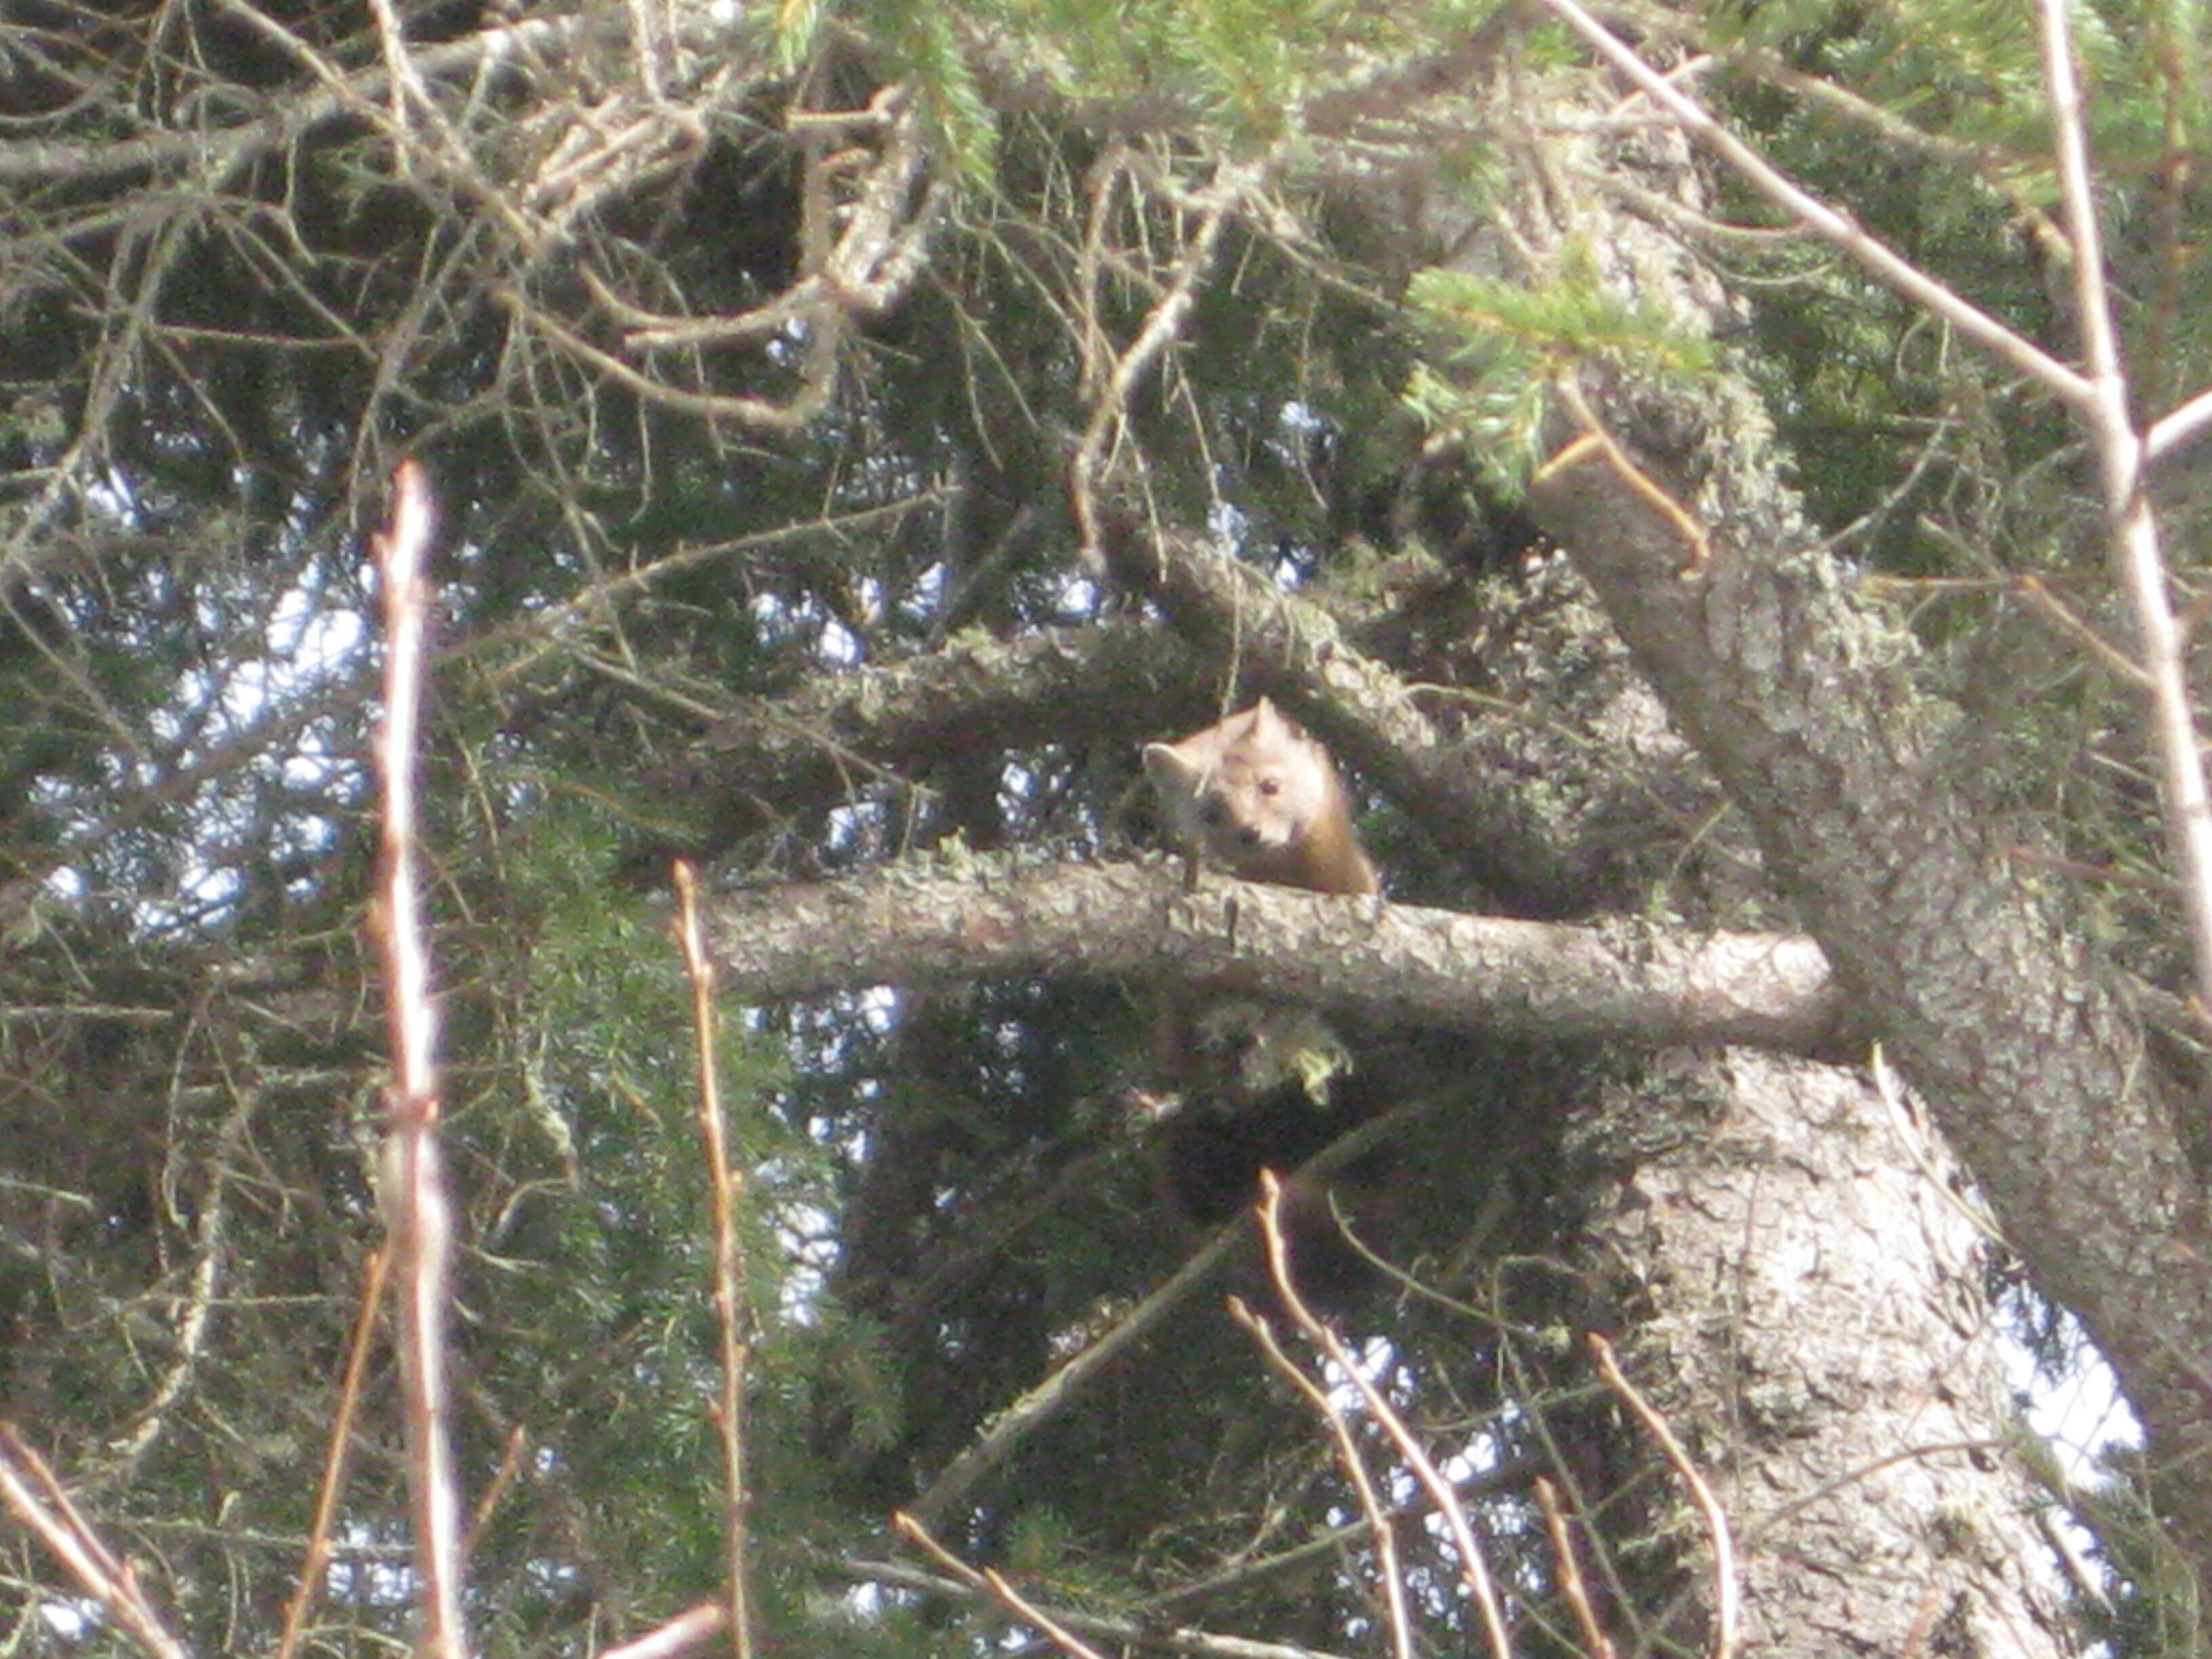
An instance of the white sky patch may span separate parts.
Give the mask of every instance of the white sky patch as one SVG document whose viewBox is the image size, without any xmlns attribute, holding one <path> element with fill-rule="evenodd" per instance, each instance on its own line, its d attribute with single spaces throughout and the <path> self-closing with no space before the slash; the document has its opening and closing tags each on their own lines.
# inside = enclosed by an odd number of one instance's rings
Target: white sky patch
<svg viewBox="0 0 2212 1659">
<path fill-rule="evenodd" d="M 2081 1486 L 2095 1486 L 2102 1481 L 2094 1461 L 2113 1447 L 2139 1447 L 2142 1443 L 2141 1426 L 2119 1394 L 2114 1375 L 2102 1358 L 2086 1347 L 2069 1375 L 2054 1381 L 2039 1374 L 2032 1357 L 2016 1343 L 2006 1342 L 2003 1346 L 2008 1382 L 2025 1398 L 2030 1426 L 2050 1445 L 2068 1480 Z"/>
</svg>

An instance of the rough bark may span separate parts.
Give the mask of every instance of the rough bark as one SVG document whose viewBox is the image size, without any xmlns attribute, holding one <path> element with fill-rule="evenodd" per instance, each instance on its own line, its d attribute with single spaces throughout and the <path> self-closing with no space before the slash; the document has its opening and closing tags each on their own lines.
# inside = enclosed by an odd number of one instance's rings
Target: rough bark
<svg viewBox="0 0 2212 1659">
<path fill-rule="evenodd" d="M 1636 1087 L 1607 1085 L 1575 1125 L 1580 1154 L 1617 1170 L 1620 1146 L 1649 1146 L 1658 1113 L 1681 1130 L 1671 1148 L 1592 1181 L 1587 1262 L 1648 1317 L 1632 1338 L 1628 1367 L 1638 1385 L 1667 1416 L 1729 1515 L 1744 1590 L 1743 1651 L 1790 1659 L 1851 1653 L 2042 1656 L 2069 1651 L 2050 1552 L 2034 1521 L 2043 1502 L 1993 1433 L 2013 1417 L 1989 1307 L 1978 1291 L 1984 1247 L 1944 1150 L 1901 1103 L 1893 1111 L 1865 1081 L 1837 1069 L 1740 1051 L 1722 1056 L 1658 1055 Z M 1674 1532 L 1686 1603 L 1709 1623 L 1712 1610 L 1711 1555 L 1695 1516 L 1683 1514 Z"/>
<path fill-rule="evenodd" d="M 2167 1505 L 2201 1571 L 2212 1565 L 2212 1390 L 2196 1357 L 2212 1350 L 2212 1243 L 2201 1185 L 2185 1155 L 2185 1101 L 2148 1056 L 2139 1024 L 2097 979 L 2063 906 L 2008 862 L 2014 830 L 1979 797 L 1954 715 L 1913 687 L 1914 641 L 1856 598 L 1785 487 L 1763 411 L 1744 382 L 1724 374 L 1694 389 L 1591 380 L 1595 407 L 1644 471 L 1701 522 L 1713 544 L 1711 563 L 1690 572 L 1681 528 L 1626 476 L 1594 453 L 1538 480 L 1530 504 L 1587 576 L 1674 720 L 1753 825 L 1771 872 L 1828 952 L 1847 991 L 1926 1097 L 2040 1288 L 2081 1316 L 2148 1427 Z M 1674 242 L 1586 202 L 1571 234 L 1599 242 L 1607 280 L 1691 326 L 1711 324 L 1713 289 Z M 1649 135 L 1639 161 L 1686 189 L 1687 155 Z M 1523 228 L 1536 246 L 1558 246 L 1567 227 L 1532 218 Z"/>
<path fill-rule="evenodd" d="M 1064 973 L 1180 983 L 1296 1000 L 1365 1020 L 1555 1042 L 1748 1042 L 1797 1051 L 1832 1051 L 1848 1040 L 1843 1011 L 1826 994 L 1825 965 L 1808 940 L 1783 935 L 1675 933 L 1623 923 L 1608 930 L 1521 921 L 1317 895 L 1211 877 L 1188 890 L 1166 866 L 1052 866 L 1034 870 L 987 859 L 938 873 L 902 866 L 848 882 L 720 896 L 708 910 L 720 975 L 733 994 L 757 1000 L 887 982 L 915 985 Z"/>
<path fill-rule="evenodd" d="M 935 772 L 951 761 L 1032 745 L 1129 738 L 1127 708 L 1136 702 L 1197 724 L 1210 716 L 1187 649 L 1156 629 L 1108 625 L 1041 630 L 1009 641 L 977 630 L 957 635 L 933 652 L 815 679 L 788 696 L 747 699 L 708 730 L 680 762 L 643 781 L 648 797 L 712 801 L 716 815 L 697 854 L 711 857 L 745 835 L 790 815 L 831 807 L 887 779 L 901 783 Z"/>
</svg>

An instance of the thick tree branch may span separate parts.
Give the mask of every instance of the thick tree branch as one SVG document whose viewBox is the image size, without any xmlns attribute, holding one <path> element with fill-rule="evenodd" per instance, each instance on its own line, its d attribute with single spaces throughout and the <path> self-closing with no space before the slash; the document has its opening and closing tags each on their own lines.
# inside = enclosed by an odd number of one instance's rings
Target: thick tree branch
<svg viewBox="0 0 2212 1659">
<path fill-rule="evenodd" d="M 702 855 L 711 856 L 781 817 L 851 800 L 873 780 L 910 780 L 959 757 L 1039 744 L 1127 740 L 1133 760 L 1142 732 L 1131 729 L 1132 708 L 1158 710 L 1165 720 L 1196 725 L 1209 716 L 1184 647 L 1157 629 L 1124 626 L 1043 630 L 1009 641 L 975 630 L 956 635 L 936 653 L 809 681 L 789 697 L 749 699 L 704 735 L 683 760 L 646 780 L 647 796 L 716 803 Z"/>
<path fill-rule="evenodd" d="M 1619 822 L 1581 843 L 1545 816 L 1551 787 L 1507 751 L 1498 721 L 1453 732 L 1426 716 L 1406 682 L 1346 644 L 1317 605 L 1247 581 L 1228 563 L 1179 543 L 1148 563 L 1147 587 L 1175 618 L 1181 638 L 1133 619 L 1098 628 L 1041 630 L 1009 641 L 970 629 L 927 654 L 811 680 L 788 697 L 750 699 L 706 733 L 683 760 L 646 780 L 643 799 L 714 803 L 696 855 L 710 858 L 776 820 L 853 799 L 878 781 L 921 782 L 957 757 L 1041 746 L 1125 744 L 1133 760 L 1141 738 L 1173 736 L 1218 716 L 1220 689 L 1204 674 L 1233 631 L 1249 670 L 1243 689 L 1283 696 L 1364 782 L 1372 782 L 1461 858 L 1475 881 L 1512 897 L 1516 913 L 1552 918 L 1585 913 L 1610 890 L 1600 865 L 1627 835 Z"/>
<path fill-rule="evenodd" d="M 1972 795 L 1966 757 L 1946 745 L 1936 713 L 1903 691 L 1912 641 L 1852 606 L 1835 568 L 1774 478 L 1756 405 L 1727 387 L 1701 415 L 1705 441 L 1684 464 L 1677 497 L 1705 503 L 1718 551 L 1698 581 L 1679 580 L 1680 537 L 1644 496 L 1597 461 L 1548 473 L 1532 488 L 1531 507 L 1572 551 L 1674 717 L 1754 825 L 1771 868 L 1826 950 L 1846 993 L 1923 1091 L 2041 1287 L 2081 1315 L 2146 1419 L 2202 1560 L 2212 1558 L 2212 1435 L 2198 1354 L 2212 1350 L 2212 1242 L 2176 1115 L 2132 1018 L 2092 974 L 2085 949 L 2055 908 L 2007 860 L 2007 825 Z M 1680 437 L 1685 410 L 1613 401 L 1607 417 L 1626 436 Z"/>
<path fill-rule="evenodd" d="M 719 972 L 732 994 L 754 1000 L 791 997 L 888 982 L 914 985 L 1053 973 L 1189 983 L 1298 1000 L 1371 1021 L 1553 1041 L 1607 1039 L 1652 1044 L 1748 1044 L 1796 1051 L 1833 1051 L 1846 1024 L 1817 949 L 1801 937 L 1752 933 L 1674 933 L 1624 922 L 1610 930 L 1521 921 L 1309 894 L 1212 877 L 1188 890 L 1164 864 L 1035 867 L 996 858 L 934 869 L 895 866 L 846 882 L 723 894 L 707 912 Z"/>
<path fill-rule="evenodd" d="M 1334 619 L 1316 603 L 1278 587 L 1245 563 L 1194 540 L 1170 538 L 1154 544 L 1127 532 L 1105 538 L 1115 578 L 1152 600 L 1206 660 L 1225 664 L 1245 695 L 1264 692 L 1281 699 L 1351 768 L 1405 806 L 1491 890 L 1513 895 L 1516 906 L 1539 916 L 1568 915 L 1587 908 L 1596 884 L 1566 856 L 1522 793 L 1524 784 L 1490 763 L 1479 737 L 1455 741 L 1426 713 L 1403 679 L 1345 640 Z"/>
</svg>

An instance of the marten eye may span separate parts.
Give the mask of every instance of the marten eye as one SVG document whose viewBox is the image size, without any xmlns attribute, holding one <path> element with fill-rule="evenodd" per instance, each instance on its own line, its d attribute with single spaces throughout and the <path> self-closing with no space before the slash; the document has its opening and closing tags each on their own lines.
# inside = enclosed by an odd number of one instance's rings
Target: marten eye
<svg viewBox="0 0 2212 1659">
<path fill-rule="evenodd" d="M 1210 826 L 1218 826 L 1224 819 L 1226 815 L 1224 805 L 1217 799 L 1208 799 L 1199 808 L 1199 815 L 1202 822 Z"/>
<path fill-rule="evenodd" d="M 1261 778 L 1258 787 L 1261 794 L 1269 798 L 1279 794 L 1282 787 L 1279 779 L 1272 776 Z"/>
</svg>

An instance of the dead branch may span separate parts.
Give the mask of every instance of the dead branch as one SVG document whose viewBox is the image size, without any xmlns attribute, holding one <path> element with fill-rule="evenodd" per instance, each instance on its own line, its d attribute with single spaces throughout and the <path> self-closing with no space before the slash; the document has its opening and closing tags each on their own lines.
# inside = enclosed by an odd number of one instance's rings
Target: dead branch
<svg viewBox="0 0 2212 1659">
<path fill-rule="evenodd" d="M 1584 1581 L 1572 1535 L 1551 1480 L 1540 1477 L 1533 1485 L 1552 1547 L 1560 1590 L 1573 1613 L 1589 1659 L 1613 1659 L 1614 1647 L 1598 1620 Z"/>
<path fill-rule="evenodd" d="M 434 522 L 427 477 L 419 462 L 409 461 L 398 471 L 390 526 L 371 546 L 384 592 L 386 636 L 384 722 L 374 744 L 382 794 L 380 883 L 373 921 L 383 962 L 394 1079 L 384 1092 L 388 1126 L 380 1182 L 397 1299 L 419 1602 L 424 1626 L 422 1650 L 432 1659 L 466 1659 L 468 1646 L 459 1595 L 462 1558 L 459 1490 L 447 1432 L 447 1381 L 444 1341 L 453 1222 L 437 1133 L 439 1110 L 428 956 L 416 879 L 414 764 L 429 592 L 425 570 Z"/>
<path fill-rule="evenodd" d="M 2131 410 L 2132 392 L 2113 324 L 2068 14 L 2056 0 L 2039 3 L 2045 84 L 2051 114 L 2064 220 L 2072 244 L 2075 311 L 2089 373 L 2089 395 L 2076 404 L 2099 459 L 2113 567 L 2134 613 L 2136 659 L 2148 682 L 2149 734 L 2160 760 L 2166 839 L 2180 880 L 2200 998 L 2212 1003 L 2212 799 L 2188 677 L 2187 633 L 2175 616 L 2160 534 L 2145 481 L 2148 445 L 2136 431 Z"/>
<path fill-rule="evenodd" d="M 363 1285 L 329 1440 L 308 1542 L 287 1608 L 276 1659 L 293 1659 L 304 1636 L 307 1620 L 324 1583 L 332 1553 L 332 1536 L 337 1506 L 341 1496 L 363 1379 L 384 1291 L 390 1255 L 388 1240 L 371 1251 L 363 1275 Z"/>
<path fill-rule="evenodd" d="M 1492 1659 L 1514 1659 L 1494 1582 L 1462 1501 L 1401 1417 L 1335 1334 L 1297 1296 L 1289 1267 L 1287 1243 L 1279 1224 L 1281 1184 L 1272 1171 L 1261 1171 L 1261 1216 L 1272 1278 L 1288 1312 L 1302 1330 L 1358 1392 L 1370 1416 L 1383 1431 L 1431 1501 L 1452 1539 L 1462 1578 L 1477 1607 Z"/>
<path fill-rule="evenodd" d="M 130 1636 L 156 1659 L 185 1659 L 185 1650 L 164 1627 L 143 1592 L 129 1564 L 114 1556 L 85 1521 L 45 1460 L 21 1439 L 11 1424 L 0 1423 L 0 1498 L 24 1527 L 40 1539 L 88 1595 L 100 1602 Z"/>
<path fill-rule="evenodd" d="M 1338 1656 L 1312 1648 L 1215 1633 L 1188 1627 L 1165 1627 L 1139 1620 L 1105 1616 L 1076 1608 L 1056 1608 L 1051 1617 L 1068 1632 L 1127 1650 L 1150 1650 L 1190 1656 L 1194 1659 L 1338 1659 Z M 911 1516 L 902 1513 L 892 1517 L 899 1531 L 944 1567 L 944 1575 L 930 1573 L 900 1562 L 843 1561 L 827 1564 L 827 1569 L 850 1583 L 884 1585 L 936 1595 L 974 1598 L 993 1595 L 984 1574 L 956 1558 Z"/>
<path fill-rule="evenodd" d="M 1680 125 L 1737 171 L 1749 184 L 1808 228 L 1847 252 L 1884 284 L 1944 320 L 2026 376 L 2077 410 L 2089 404 L 2091 382 L 1891 250 L 1844 215 L 1789 179 L 1683 91 L 1674 80 L 1650 68 L 1628 46 L 1575 0 L 1541 0 L 1544 5 L 1587 40 L 1610 63 Z"/>
<path fill-rule="evenodd" d="M 1336 1449 L 1339 1462 L 1353 1485 L 1376 1551 L 1376 1578 L 1384 1598 L 1385 1618 L 1395 1659 L 1413 1659 L 1413 1635 L 1398 1556 L 1395 1531 L 1337 1396 L 1307 1376 L 1282 1348 L 1267 1320 L 1253 1312 L 1240 1297 L 1231 1298 L 1230 1314 L 1255 1340 L 1274 1371 L 1290 1384 L 1327 1427 Z M 1261 1206 L 1261 1218 L 1278 1294 L 1290 1305 L 1296 1298 L 1272 1189 L 1269 1201 Z"/>
<path fill-rule="evenodd" d="M 1634 1388 L 1620 1369 L 1610 1342 L 1595 1331 L 1586 1338 L 1596 1365 L 1609 1385 L 1658 1443 L 1688 1491 L 1705 1522 L 1714 1554 L 1715 1626 L 1710 1659 L 1732 1659 L 1740 1638 L 1741 1612 L 1739 1578 L 1727 1516 L 1706 1482 L 1662 1416 Z"/>
<path fill-rule="evenodd" d="M 706 949 L 697 910 L 696 872 L 680 860 L 674 868 L 678 905 L 676 930 L 692 996 L 698 1113 L 713 1235 L 713 1296 L 718 1322 L 720 1389 L 714 1416 L 724 1461 L 724 1515 L 728 1621 L 734 1659 L 750 1659 L 753 1644 L 744 1424 L 745 1384 L 750 1356 L 745 1261 L 737 1216 L 744 1186 L 743 1172 L 731 1160 L 719 1081 L 718 1024 L 714 998 L 714 968 Z"/>
</svg>

